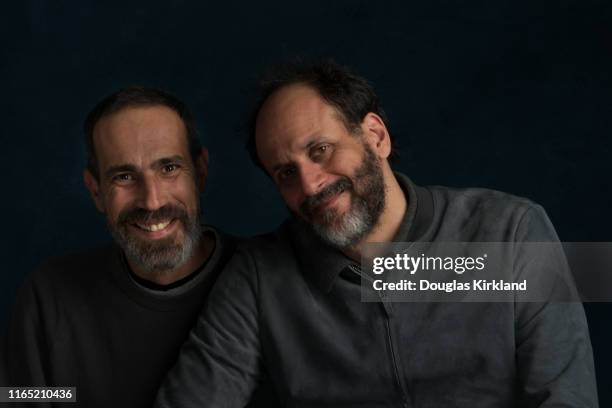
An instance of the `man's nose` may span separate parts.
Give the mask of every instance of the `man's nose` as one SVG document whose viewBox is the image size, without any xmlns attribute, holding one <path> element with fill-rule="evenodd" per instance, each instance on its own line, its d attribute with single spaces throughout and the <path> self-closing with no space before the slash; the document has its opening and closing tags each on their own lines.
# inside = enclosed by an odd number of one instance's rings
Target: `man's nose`
<svg viewBox="0 0 612 408">
<path fill-rule="evenodd" d="M 303 166 L 300 170 L 300 178 L 303 194 L 308 197 L 316 194 L 323 188 L 325 176 L 324 173 L 318 164 L 312 164 Z"/>
<path fill-rule="evenodd" d="M 142 208 L 149 210 L 156 210 L 160 208 L 163 204 L 162 199 L 162 190 L 157 179 L 152 176 L 145 176 L 141 178 L 140 195 L 140 204 Z"/>
</svg>

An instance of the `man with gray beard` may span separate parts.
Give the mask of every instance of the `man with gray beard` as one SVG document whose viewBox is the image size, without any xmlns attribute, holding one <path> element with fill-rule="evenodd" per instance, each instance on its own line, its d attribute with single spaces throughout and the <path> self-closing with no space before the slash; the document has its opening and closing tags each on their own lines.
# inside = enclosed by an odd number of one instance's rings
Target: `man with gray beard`
<svg viewBox="0 0 612 408">
<path fill-rule="evenodd" d="M 108 246 L 50 260 L 29 277 L 21 289 L 11 319 L 6 350 L 8 385 L 25 387 L 40 386 L 76 387 L 76 407 L 149 407 L 166 372 L 173 364 L 208 295 L 209 290 L 234 249 L 233 240 L 212 227 L 201 223 L 199 194 L 204 188 L 207 177 L 208 153 L 200 144 L 192 115 L 184 103 L 164 91 L 131 86 L 106 97 L 88 115 L 84 127 L 88 158 L 84 181 L 98 210 L 103 213 L 115 243 Z M 272 402 L 262 401 L 262 406 L 271 406 Z"/>
<path fill-rule="evenodd" d="M 315 195 L 306 197 L 300 207 L 300 211 L 320 238 L 337 248 L 346 248 L 363 239 L 373 228 L 384 209 L 385 186 L 380 161 L 369 147 L 364 145 L 364 156 L 361 166 L 355 171 L 354 180 L 354 185 L 348 177 L 342 177 Z M 342 217 L 333 207 L 321 213 L 321 222 L 316 222 L 316 209 L 329 198 L 339 194 L 345 191 L 351 192 L 352 209 Z M 329 228 L 332 224 L 336 224 L 336 228 Z"/>
<path fill-rule="evenodd" d="M 580 303 L 399 303 L 380 293 L 372 302 L 362 302 L 361 281 L 368 282 L 373 277 L 359 265 L 365 245 L 372 242 L 500 242 L 559 241 L 542 208 L 526 199 L 491 190 L 417 186 L 403 174 L 392 171 L 389 158 L 393 150 L 384 113 L 373 90 L 367 81 L 331 61 L 281 65 L 264 82 L 250 128 L 249 149 L 253 159 L 272 179 L 293 216 L 276 231 L 241 245 L 210 294 L 210 301 L 158 395 L 157 408 L 243 407 L 265 371 L 269 374 L 283 405 L 294 407 L 587 407 L 598 406 L 592 354 L 584 312 Z"/>
</svg>

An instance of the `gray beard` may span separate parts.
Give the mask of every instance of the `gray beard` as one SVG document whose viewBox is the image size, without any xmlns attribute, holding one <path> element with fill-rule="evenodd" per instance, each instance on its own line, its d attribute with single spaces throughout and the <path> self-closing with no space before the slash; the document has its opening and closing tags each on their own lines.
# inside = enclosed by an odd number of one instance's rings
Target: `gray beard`
<svg viewBox="0 0 612 408">
<path fill-rule="evenodd" d="M 357 169 L 354 176 L 355 182 L 346 190 L 351 196 L 351 205 L 346 214 L 340 216 L 334 208 L 324 212 L 320 222 L 308 222 L 314 231 L 322 240 L 335 247 L 342 249 L 354 246 L 372 231 L 378 222 L 386 204 L 385 187 L 380 161 L 368 146 L 364 144 L 365 152 L 362 166 Z"/>
<path fill-rule="evenodd" d="M 129 234 L 126 227 L 121 226 L 116 228 L 109 224 L 109 228 L 112 235 L 115 240 L 125 253 L 127 259 L 132 263 L 138 266 L 143 273 L 150 276 L 158 276 L 172 272 L 187 262 L 192 256 L 199 245 L 202 233 L 202 228 L 200 224 L 200 218 L 199 215 L 194 218 L 190 218 L 185 226 L 184 242 L 180 243 L 175 241 L 173 237 L 166 238 L 150 242 L 139 239 Z M 177 222 L 183 222 L 178 219 Z"/>
<path fill-rule="evenodd" d="M 340 222 L 334 220 L 338 218 L 338 214 L 327 214 L 323 217 L 325 224 L 312 224 L 312 228 L 319 237 L 332 246 L 343 249 L 353 246 L 366 236 L 373 228 L 375 222 L 362 204 L 353 202 L 351 209 L 345 214 Z M 327 225 L 330 221 L 334 221 L 336 225 L 332 226 Z"/>
</svg>

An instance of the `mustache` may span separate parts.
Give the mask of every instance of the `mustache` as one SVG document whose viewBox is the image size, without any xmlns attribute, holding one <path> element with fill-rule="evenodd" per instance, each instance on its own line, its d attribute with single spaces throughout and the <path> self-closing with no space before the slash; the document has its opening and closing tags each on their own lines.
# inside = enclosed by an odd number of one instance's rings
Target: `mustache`
<svg viewBox="0 0 612 408">
<path fill-rule="evenodd" d="M 348 190 L 353 190 L 353 183 L 346 177 L 340 179 L 326 187 L 318 193 L 305 199 L 300 206 L 300 211 L 309 218 L 313 216 L 316 208 L 330 197 Z"/>
<path fill-rule="evenodd" d="M 166 205 L 156 210 L 152 211 L 141 208 L 133 208 L 122 211 L 118 217 L 117 224 L 129 224 L 140 223 L 144 224 L 157 222 L 170 219 L 177 218 L 183 221 L 188 220 L 188 214 L 183 208 L 173 205 Z"/>
</svg>

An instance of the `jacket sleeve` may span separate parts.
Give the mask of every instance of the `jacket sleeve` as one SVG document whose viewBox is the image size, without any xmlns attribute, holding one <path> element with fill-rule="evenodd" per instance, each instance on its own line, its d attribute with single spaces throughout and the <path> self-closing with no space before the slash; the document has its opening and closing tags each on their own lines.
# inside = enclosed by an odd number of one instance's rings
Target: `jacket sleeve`
<svg viewBox="0 0 612 408">
<path fill-rule="evenodd" d="M 228 263 L 211 292 L 207 303 L 181 351 L 178 361 L 168 375 L 157 396 L 155 407 L 161 408 L 224 407 L 244 407 L 261 379 L 261 356 L 258 323 L 258 304 L 257 300 L 258 286 L 257 271 L 251 257 L 247 252 L 239 250 Z"/>
<path fill-rule="evenodd" d="M 516 302 L 515 329 L 516 353 L 520 407 L 597 407 L 598 403 L 592 350 L 587 323 L 582 305 L 575 295 L 576 289 L 556 234 L 552 225 L 541 206 L 532 206 L 524 214 L 516 232 L 516 238 L 519 250 L 514 273 L 538 280 L 551 290 L 547 294 L 553 300 L 544 302 Z M 550 243 L 545 251 L 526 250 L 533 242 L 545 242 Z"/>
</svg>

